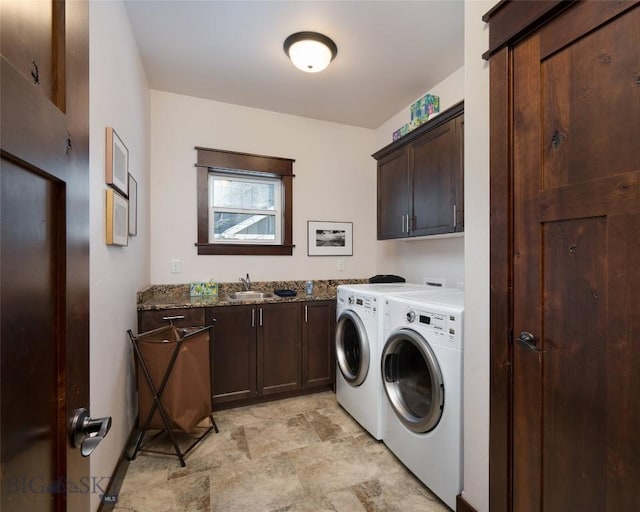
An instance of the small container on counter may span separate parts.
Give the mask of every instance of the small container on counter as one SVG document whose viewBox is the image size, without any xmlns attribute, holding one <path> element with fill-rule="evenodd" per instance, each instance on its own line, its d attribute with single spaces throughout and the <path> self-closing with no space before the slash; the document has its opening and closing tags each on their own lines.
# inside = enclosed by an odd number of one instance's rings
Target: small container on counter
<svg viewBox="0 0 640 512">
<path fill-rule="evenodd" d="M 313 281 L 309 280 L 307 280 L 305 284 L 305 289 L 306 295 L 313 295 Z"/>
</svg>

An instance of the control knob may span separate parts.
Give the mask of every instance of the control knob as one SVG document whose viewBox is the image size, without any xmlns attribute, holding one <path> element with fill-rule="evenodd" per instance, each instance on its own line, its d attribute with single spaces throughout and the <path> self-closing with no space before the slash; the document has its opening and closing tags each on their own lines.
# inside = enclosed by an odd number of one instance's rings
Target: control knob
<svg viewBox="0 0 640 512">
<path fill-rule="evenodd" d="M 348 299 L 348 304 L 352 305 L 353 303 L 354 305 L 354 297 L 352 296 L 351 295 Z"/>
<path fill-rule="evenodd" d="M 411 310 L 409 310 L 406 314 L 406 318 L 409 323 L 410 321 L 410 323 L 414 321 L 416 317 L 416 315 L 415 311 Z"/>
</svg>

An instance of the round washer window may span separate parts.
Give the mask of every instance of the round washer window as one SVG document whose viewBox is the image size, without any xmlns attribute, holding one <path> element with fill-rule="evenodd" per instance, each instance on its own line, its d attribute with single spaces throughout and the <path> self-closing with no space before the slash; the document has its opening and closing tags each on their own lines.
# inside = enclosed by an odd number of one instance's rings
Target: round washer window
<svg viewBox="0 0 640 512">
<path fill-rule="evenodd" d="M 398 329 L 387 339 L 382 356 L 382 376 L 385 392 L 395 413 L 402 423 L 413 432 L 422 433 L 432 430 L 439 423 L 444 404 L 444 387 L 441 372 L 436 358 L 427 341 L 416 332 L 410 329 Z"/>
<path fill-rule="evenodd" d="M 366 332 L 366 330 L 359 316 L 351 310 L 345 310 L 338 319 L 336 327 L 336 336 L 335 341 L 338 366 L 343 376 L 347 382 L 353 386 L 359 386 L 365 379 L 369 370 L 370 358 L 369 341 Z"/>
</svg>

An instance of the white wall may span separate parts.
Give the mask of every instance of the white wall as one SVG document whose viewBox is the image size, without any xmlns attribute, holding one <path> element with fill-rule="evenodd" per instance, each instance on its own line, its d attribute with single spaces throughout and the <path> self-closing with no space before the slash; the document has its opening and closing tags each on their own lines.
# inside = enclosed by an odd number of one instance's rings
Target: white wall
<svg viewBox="0 0 640 512">
<path fill-rule="evenodd" d="M 480 56 L 488 47 L 488 28 L 480 18 L 496 3 L 492 0 L 465 0 L 465 237 L 464 242 L 466 287 L 465 291 L 464 418 L 464 483 L 463 498 L 479 512 L 488 512 L 489 426 L 489 207 L 489 65 Z"/>
<path fill-rule="evenodd" d="M 377 273 L 401 275 L 411 282 L 424 282 L 425 277 L 445 278 L 447 286 L 452 287 L 464 286 L 464 237 L 443 239 L 399 240 L 387 240 L 377 242 Z M 464 99 L 464 84 L 465 74 L 463 66 L 427 92 L 440 97 L 440 111 L 443 111 Z M 376 130 L 377 150 L 392 142 L 392 133 L 399 127 L 410 120 L 410 104 L 406 108 L 388 120 Z M 465 211 L 465 223 L 467 218 Z"/>
<path fill-rule="evenodd" d="M 299 117 L 153 90 L 151 94 L 151 254 L 151 282 L 155 284 L 181 283 L 212 278 L 220 282 L 235 281 L 249 272 L 253 281 L 357 278 L 368 277 L 375 273 L 376 205 L 376 164 L 371 155 L 375 149 L 375 134 L 373 130 Z M 294 159 L 293 242 L 296 246 L 292 256 L 198 256 L 195 245 L 197 235 L 196 174 L 196 153 L 194 146 L 206 147 Z M 307 257 L 307 220 L 346 221 L 353 222 L 353 257 Z M 182 273 L 170 273 L 171 259 L 180 259 Z M 337 269 L 339 259 L 345 264 L 343 272 Z"/>
<path fill-rule="evenodd" d="M 96 477 L 111 476 L 133 425 L 134 400 L 130 349 L 126 331 L 132 328 L 136 333 L 136 291 L 149 284 L 148 244 L 149 236 L 149 89 L 123 3 L 119 1 L 90 2 L 90 221 L 91 227 L 90 258 L 90 342 L 91 412 L 93 416 L 112 415 L 113 423 L 110 433 L 91 456 L 91 475 Z M 113 126 L 129 149 L 130 171 L 138 182 L 138 236 L 129 238 L 129 247 L 105 246 L 105 126 Z M 92 494 L 92 511 L 98 508 L 100 495 Z"/>
</svg>

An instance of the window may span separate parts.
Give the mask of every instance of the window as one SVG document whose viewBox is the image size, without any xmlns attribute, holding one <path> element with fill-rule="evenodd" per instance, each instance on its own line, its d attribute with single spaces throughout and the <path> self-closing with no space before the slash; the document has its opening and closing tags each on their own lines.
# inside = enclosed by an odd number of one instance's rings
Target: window
<svg viewBox="0 0 640 512">
<path fill-rule="evenodd" d="M 199 254 L 292 255 L 292 159 L 286 159 L 196 147 L 198 159 L 198 240 L 196 244 Z"/>
<path fill-rule="evenodd" d="M 230 174 L 214 169 L 209 171 L 209 243 L 281 244 L 282 220 L 281 206 L 282 202 L 282 184 L 280 179 L 256 177 L 246 174 Z"/>
</svg>

